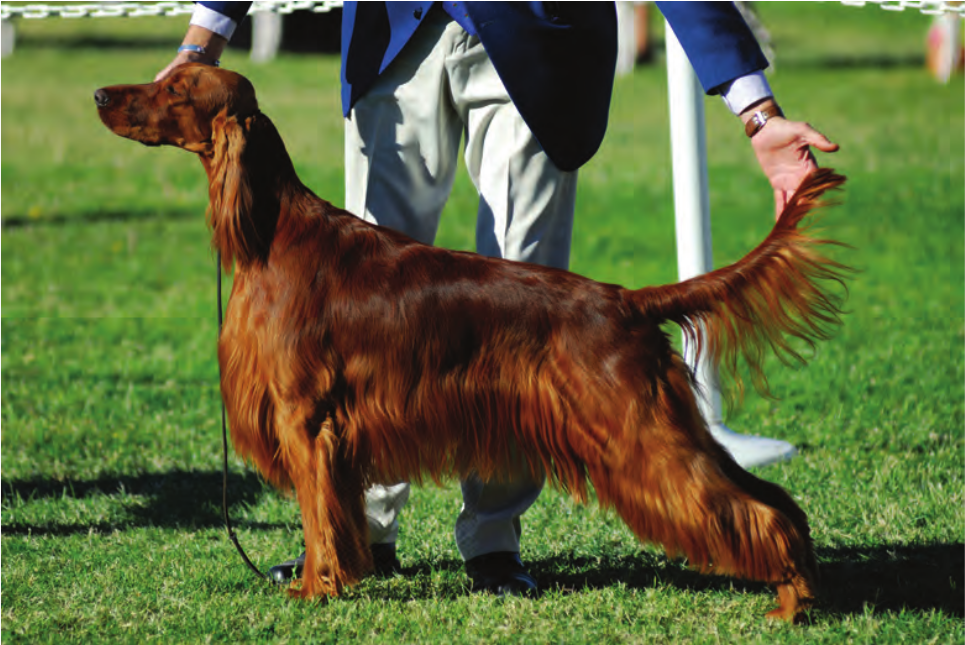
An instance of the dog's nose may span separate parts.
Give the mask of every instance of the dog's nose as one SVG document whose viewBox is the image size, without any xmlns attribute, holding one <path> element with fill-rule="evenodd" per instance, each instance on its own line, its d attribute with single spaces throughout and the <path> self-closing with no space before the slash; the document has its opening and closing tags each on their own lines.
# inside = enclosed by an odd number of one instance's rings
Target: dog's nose
<svg viewBox="0 0 965 645">
<path fill-rule="evenodd" d="M 108 93 L 102 88 L 95 91 L 94 96 L 95 102 L 99 108 L 106 107 L 110 102 L 110 97 Z"/>
</svg>

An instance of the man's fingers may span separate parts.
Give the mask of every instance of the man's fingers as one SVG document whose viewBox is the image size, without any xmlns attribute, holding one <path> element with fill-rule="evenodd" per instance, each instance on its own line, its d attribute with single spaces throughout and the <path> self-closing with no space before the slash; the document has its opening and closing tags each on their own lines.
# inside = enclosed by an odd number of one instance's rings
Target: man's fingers
<svg viewBox="0 0 965 645">
<path fill-rule="evenodd" d="M 813 140 L 809 143 L 809 145 L 827 153 L 835 152 L 839 149 L 839 145 L 829 140 L 822 135 L 820 137 Z"/>
<path fill-rule="evenodd" d="M 155 76 L 154 82 L 160 81 L 170 75 L 175 68 L 188 61 L 184 54 L 179 53 L 172 61 Z"/>
<path fill-rule="evenodd" d="M 839 148 L 838 144 L 831 141 L 824 135 L 816 130 L 807 125 L 807 129 L 803 139 L 809 145 L 823 152 L 836 152 Z"/>
<path fill-rule="evenodd" d="M 155 76 L 154 82 L 160 81 L 170 75 L 176 67 L 189 62 L 197 62 L 209 65 L 213 63 L 208 59 L 204 59 L 194 52 L 182 52 L 177 55 L 170 63 Z"/>
<path fill-rule="evenodd" d="M 162 80 L 167 77 L 170 73 L 174 65 L 169 65 L 162 70 L 154 77 L 154 82 L 158 82 Z"/>
</svg>

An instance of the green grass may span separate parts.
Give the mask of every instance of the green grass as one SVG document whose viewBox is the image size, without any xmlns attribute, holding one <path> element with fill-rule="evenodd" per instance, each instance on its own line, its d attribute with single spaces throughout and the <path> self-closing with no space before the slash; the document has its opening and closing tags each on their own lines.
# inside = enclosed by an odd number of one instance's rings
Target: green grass
<svg viewBox="0 0 965 645">
<path fill-rule="evenodd" d="M 850 176 L 839 207 L 825 213 L 827 233 L 853 246 L 837 257 L 861 270 L 852 284 L 845 326 L 801 369 L 768 365 L 776 401 L 750 393 L 727 420 L 736 429 L 788 439 L 802 449 L 799 457 L 758 473 L 790 490 L 810 516 L 823 576 L 823 603 L 806 629 L 763 620 L 774 599 L 761 585 L 700 576 L 636 541 L 615 516 L 546 491 L 524 519 L 524 556 L 547 592 L 535 602 L 470 595 L 451 533 L 460 501 L 457 487 L 418 489 L 405 513 L 400 544 L 404 576 L 366 581 L 343 598 L 325 603 L 297 603 L 251 577 L 226 539 L 221 525 L 214 265 L 204 224 L 205 182 L 200 164 L 184 151 L 145 148 L 111 135 L 96 118 L 91 92 L 104 84 L 147 81 L 168 61 L 186 18 L 19 21 L 17 52 L 7 60 L 2 95 L 2 515 L 2 637 L 5 642 L 349 642 L 962 642 L 965 637 L 965 454 L 963 397 L 965 316 L 965 106 L 962 76 L 940 87 L 921 70 L 927 19 L 919 14 L 842 7 L 839 3 L 763 5 L 759 11 L 774 35 L 779 60 L 771 82 L 789 115 L 809 120 L 843 147 L 820 160 Z M 581 175 L 572 269 L 600 280 L 639 286 L 672 281 L 676 276 L 664 69 L 659 63 L 617 81 L 607 141 Z M 224 62 L 254 80 L 262 105 L 284 136 L 303 180 L 321 195 L 340 203 L 342 144 L 335 57 L 289 55 L 260 68 L 231 52 Z M 707 106 L 715 254 L 719 264 L 737 259 L 765 235 L 771 222 L 770 194 L 738 124 L 715 98 Z M 301 549 L 297 507 L 234 459 L 230 478 L 232 510 L 243 545 L 263 569 Z M 443 221 L 438 244 L 461 249 L 473 246 L 475 195 L 461 175 Z"/>
</svg>

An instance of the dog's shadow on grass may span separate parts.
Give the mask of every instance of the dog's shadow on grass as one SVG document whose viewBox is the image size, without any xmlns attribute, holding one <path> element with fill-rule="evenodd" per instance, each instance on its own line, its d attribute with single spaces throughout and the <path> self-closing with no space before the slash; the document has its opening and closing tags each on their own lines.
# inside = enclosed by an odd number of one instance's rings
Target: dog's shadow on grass
<svg viewBox="0 0 965 645">
<path fill-rule="evenodd" d="M 924 545 L 886 545 L 863 548 L 830 548 L 818 550 L 821 572 L 820 596 L 815 619 L 835 619 L 850 615 L 879 615 L 905 612 L 941 612 L 950 616 L 965 617 L 965 543 Z M 692 591 L 730 591 L 770 595 L 774 593 L 767 585 L 724 577 L 702 575 L 667 560 L 664 556 L 649 551 L 631 555 L 582 556 L 566 553 L 543 559 L 535 558 L 528 562 L 529 570 L 538 579 L 542 592 L 570 594 L 622 584 L 631 589 L 670 587 Z M 461 582 L 462 563 L 453 559 L 431 563 L 417 563 L 404 567 L 404 575 L 415 579 L 408 588 L 387 586 L 376 592 L 421 597 L 445 597 L 469 593 L 467 584 Z M 440 571 L 444 571 L 443 584 L 421 583 L 414 581 L 437 579 Z"/>
<path fill-rule="evenodd" d="M 819 612 L 831 618 L 852 615 L 939 611 L 952 616 L 965 617 L 965 543 L 922 545 L 885 545 L 857 548 L 837 548 L 817 549 L 821 573 Z M 621 558 L 556 558 L 532 563 L 532 570 L 545 589 L 575 590 L 607 587 L 621 581 L 631 588 L 649 588 L 665 585 L 696 591 L 707 590 L 729 590 L 774 594 L 767 585 L 723 577 L 702 575 L 670 563 L 662 556 L 644 553 Z"/>
<path fill-rule="evenodd" d="M 959 618 L 965 617 L 965 543 L 919 545 L 897 544 L 862 547 L 819 549 L 817 553 L 821 568 L 821 581 L 822 609 L 833 615 L 897 613 L 903 611 L 926 612 L 935 610 Z"/>
<path fill-rule="evenodd" d="M 3 480 L 0 487 L 5 508 L 16 500 L 31 502 L 46 499 L 89 499 L 105 497 L 115 500 L 120 508 L 107 520 L 89 522 L 81 514 L 75 522 L 54 521 L 46 522 L 20 522 L 5 513 L 2 531 L 5 535 L 27 534 L 59 536 L 130 529 L 144 526 L 200 529 L 224 526 L 222 511 L 223 473 L 215 471 L 173 470 L 168 472 L 110 476 L 90 480 L 42 478 L 18 480 Z M 237 515 L 243 507 L 255 505 L 270 489 L 255 472 L 228 472 L 228 489 L 229 511 Z M 254 530 L 278 528 L 285 525 L 245 521 L 235 523 Z"/>
</svg>

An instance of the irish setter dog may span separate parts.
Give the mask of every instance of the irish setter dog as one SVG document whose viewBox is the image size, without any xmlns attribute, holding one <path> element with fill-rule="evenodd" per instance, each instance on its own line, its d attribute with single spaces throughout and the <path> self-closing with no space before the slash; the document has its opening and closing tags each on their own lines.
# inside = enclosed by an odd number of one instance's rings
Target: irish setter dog
<svg viewBox="0 0 965 645">
<path fill-rule="evenodd" d="M 189 63 L 158 83 L 102 88 L 95 95 L 101 119 L 114 133 L 148 145 L 172 145 L 198 154 L 210 181 L 209 225 L 226 270 L 235 267 L 233 289 L 218 347 L 222 389 L 235 448 L 276 486 L 295 490 L 301 508 L 307 557 L 298 596 L 337 595 L 373 570 L 362 493 L 369 484 L 465 476 L 473 470 L 484 480 L 509 476 L 520 462 L 583 502 L 590 482 L 602 506 L 612 507 L 641 540 L 657 543 L 698 570 L 767 582 L 776 587 L 780 606 L 767 615 L 796 621 L 814 600 L 817 571 L 806 515 L 783 489 L 745 472 L 711 436 L 696 404 L 693 375 L 662 327 L 674 322 L 728 370 L 742 354 L 758 385 L 767 388 L 760 367 L 766 349 L 796 357 L 793 337 L 812 343 L 839 322 L 841 266 L 818 253 L 823 242 L 808 236 L 799 225 L 824 192 L 845 180 L 823 169 L 804 182 L 763 243 L 735 264 L 678 284 L 632 290 L 591 280 L 566 271 L 435 248 L 361 219 L 319 198 L 300 182 L 275 126 L 259 109 L 251 82 L 235 72 Z"/>
</svg>

